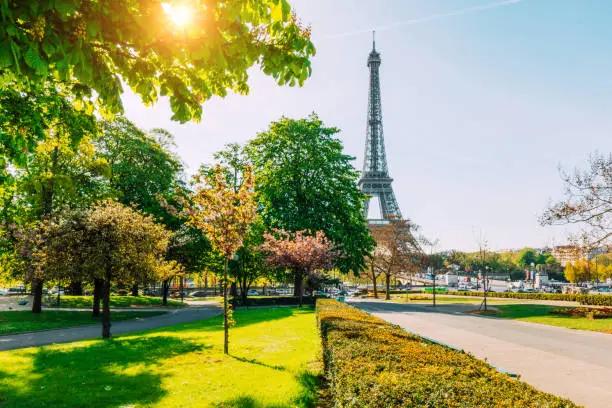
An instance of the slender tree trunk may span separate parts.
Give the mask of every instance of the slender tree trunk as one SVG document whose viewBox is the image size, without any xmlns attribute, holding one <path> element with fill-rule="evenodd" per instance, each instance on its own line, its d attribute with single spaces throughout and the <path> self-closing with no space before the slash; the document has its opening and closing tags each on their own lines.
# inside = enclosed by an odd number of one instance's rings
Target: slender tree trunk
<svg viewBox="0 0 612 408">
<path fill-rule="evenodd" d="M 42 310 L 42 298 L 43 284 L 43 280 L 37 279 L 32 280 L 32 290 L 33 298 L 32 309 L 32 313 L 40 314 Z"/>
<path fill-rule="evenodd" d="M 93 308 L 92 317 L 96 317 L 100 316 L 100 304 L 101 298 L 103 294 L 103 280 L 95 277 L 94 281 L 93 304 Z"/>
<path fill-rule="evenodd" d="M 246 280 L 246 277 L 244 277 L 240 280 L 241 298 L 241 303 L 243 306 L 247 306 L 247 298 L 248 288 Z"/>
<path fill-rule="evenodd" d="M 205 272 L 204 283 L 204 288 L 205 296 L 208 296 L 208 272 Z"/>
<path fill-rule="evenodd" d="M 80 281 L 71 281 L 69 285 L 69 290 L 71 295 L 76 296 L 82 296 L 83 294 L 83 288 L 82 281 L 78 280 Z"/>
<path fill-rule="evenodd" d="M 296 272 L 294 279 L 294 296 L 299 297 L 302 290 L 302 276 L 301 272 Z"/>
<path fill-rule="evenodd" d="M 224 354 L 229 354 L 228 349 L 229 338 L 228 331 L 228 305 L 227 286 L 228 264 L 228 258 L 225 256 L 224 276 L 223 281 L 223 289 L 224 311 Z"/>
<path fill-rule="evenodd" d="M 377 277 L 374 270 L 373 265 L 372 268 L 372 278 L 374 294 L 374 298 L 378 299 L 377 284 Z"/>
<path fill-rule="evenodd" d="M 107 339 L 111 337 L 110 309 L 109 305 L 111 284 L 110 282 L 111 276 L 110 272 L 107 272 L 106 278 L 103 283 L 102 310 L 102 338 Z"/>
<path fill-rule="evenodd" d="M 390 285 L 391 275 L 390 273 L 386 273 L 385 275 L 386 285 L 386 293 L 385 298 L 386 300 L 390 300 Z"/>
<path fill-rule="evenodd" d="M 304 272 L 300 271 L 298 273 L 299 291 L 298 289 L 299 295 L 299 307 L 302 307 L 303 305 L 303 299 L 304 287 L 303 282 L 304 280 L 303 273 Z"/>
<path fill-rule="evenodd" d="M 169 279 L 167 279 L 163 281 L 162 286 L 162 305 L 165 306 L 167 305 L 167 301 L 169 288 Z"/>
<path fill-rule="evenodd" d="M 131 295 L 134 296 L 139 296 L 139 287 L 138 283 L 134 283 L 131 288 Z"/>
</svg>

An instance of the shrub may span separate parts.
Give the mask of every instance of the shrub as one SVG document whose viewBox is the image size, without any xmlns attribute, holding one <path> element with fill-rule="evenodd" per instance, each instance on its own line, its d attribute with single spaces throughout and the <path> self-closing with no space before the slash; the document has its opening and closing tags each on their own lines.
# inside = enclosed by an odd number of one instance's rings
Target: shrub
<svg viewBox="0 0 612 408">
<path fill-rule="evenodd" d="M 562 294 L 540 293 L 527 293 L 505 292 L 488 293 L 488 297 L 541 300 L 572 301 L 576 301 L 584 305 L 608 306 L 612 306 L 612 295 L 576 294 Z M 484 296 L 483 292 L 453 292 L 452 295 L 463 296 L 471 296 L 482 297 Z"/>
<path fill-rule="evenodd" d="M 261 306 L 284 305 L 299 305 L 299 297 L 293 296 L 281 296 L 275 297 L 268 296 L 264 297 L 247 297 L 247 306 Z M 303 296 L 303 305 L 314 305 L 315 303 L 316 297 L 310 296 Z M 243 306 L 237 301 L 236 306 L 239 307 Z"/>
<path fill-rule="evenodd" d="M 592 319 L 601 319 L 612 318 L 612 308 L 606 307 L 600 308 L 580 307 L 575 308 L 563 308 L 555 309 L 549 312 L 549 313 L 558 315 L 562 315 L 576 317 L 586 317 Z"/>
<path fill-rule="evenodd" d="M 355 407 L 372 408 L 419 407 L 576 407 L 570 401 L 539 391 L 525 383 L 498 372 L 486 363 L 460 351 L 430 342 L 364 312 L 330 299 L 318 299 L 317 304 L 317 316 L 323 341 L 325 370 L 332 396 L 331 406 L 336 408 Z"/>
</svg>

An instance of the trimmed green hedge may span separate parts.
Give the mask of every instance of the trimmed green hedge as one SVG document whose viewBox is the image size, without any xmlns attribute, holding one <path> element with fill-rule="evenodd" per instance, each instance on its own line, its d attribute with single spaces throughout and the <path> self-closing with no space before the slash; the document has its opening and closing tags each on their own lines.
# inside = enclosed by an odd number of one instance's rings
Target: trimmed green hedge
<svg viewBox="0 0 612 408">
<path fill-rule="evenodd" d="M 299 297 L 293 296 L 266 296 L 264 297 L 247 297 L 247 306 L 262 306 L 285 305 L 299 305 Z M 309 296 L 303 296 L 303 305 L 314 305 L 317 297 Z M 241 307 L 243 306 L 240 302 L 241 298 L 235 298 L 237 307 Z"/>
<path fill-rule="evenodd" d="M 539 293 L 527 293 L 505 292 L 497 292 L 495 293 L 489 293 L 487 297 L 540 300 L 573 301 L 579 302 L 580 304 L 587 305 L 612 306 L 612 295 L 577 294 L 561 294 Z M 453 292 L 448 294 L 459 296 L 470 296 L 483 297 L 485 293 L 481 292 Z"/>
<path fill-rule="evenodd" d="M 323 343 L 325 370 L 332 397 L 331 406 L 335 408 L 424 407 L 577 407 L 570 401 L 539 391 L 525 383 L 498 372 L 488 364 L 462 352 L 430 342 L 364 312 L 330 299 L 318 299 L 317 304 L 317 315 Z"/>
</svg>

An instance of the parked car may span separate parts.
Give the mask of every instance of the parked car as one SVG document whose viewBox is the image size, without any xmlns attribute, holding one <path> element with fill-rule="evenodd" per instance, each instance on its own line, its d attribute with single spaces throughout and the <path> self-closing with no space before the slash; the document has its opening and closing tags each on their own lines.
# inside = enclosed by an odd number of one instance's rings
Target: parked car
<svg viewBox="0 0 612 408">
<path fill-rule="evenodd" d="M 8 291 L 9 290 L 5 289 L 0 288 L 0 296 L 4 296 L 8 295 Z"/>
<path fill-rule="evenodd" d="M 259 296 L 260 294 L 257 290 L 251 289 L 249 291 L 248 289 L 247 295 L 250 296 Z"/>
<path fill-rule="evenodd" d="M 204 291 L 195 291 L 191 293 L 188 295 L 191 297 L 206 297 L 207 295 L 208 294 Z"/>
</svg>

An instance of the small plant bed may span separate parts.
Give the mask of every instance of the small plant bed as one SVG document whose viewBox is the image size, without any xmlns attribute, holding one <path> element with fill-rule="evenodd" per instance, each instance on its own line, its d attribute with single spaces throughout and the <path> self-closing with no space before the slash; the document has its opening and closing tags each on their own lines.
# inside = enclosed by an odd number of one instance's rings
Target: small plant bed
<svg viewBox="0 0 612 408">
<path fill-rule="evenodd" d="M 101 318 L 93 318 L 90 311 L 66 311 L 44 310 L 39 314 L 33 314 L 30 310 L 22 311 L 4 311 L 0 312 L 0 335 L 13 334 L 23 332 L 45 330 L 59 328 L 76 326 L 99 323 Z M 157 312 L 137 311 L 131 312 L 111 311 L 111 321 L 115 321 L 144 318 L 159 315 L 166 312 Z"/>
<path fill-rule="evenodd" d="M 488 364 L 460 351 L 432 343 L 418 336 L 409 334 L 400 328 L 364 312 L 332 300 L 322 299 L 317 302 L 317 314 L 322 337 L 326 377 L 333 397 L 331 407 L 361 407 L 365 408 L 386 407 L 577 407 L 568 400 L 539 391 L 525 383 L 498 372 Z"/>
<path fill-rule="evenodd" d="M 162 298 L 145 296 L 110 296 L 110 308 L 117 308 L 162 307 Z M 60 308 L 91 308 L 93 305 L 93 296 L 60 296 Z M 178 300 L 168 299 L 167 302 L 167 307 L 184 307 L 186 305 Z M 48 307 L 58 307 L 54 300 L 57 298 L 52 297 L 44 305 Z"/>
<path fill-rule="evenodd" d="M 557 308 L 548 312 L 556 315 L 561 315 L 573 317 L 580 317 L 592 319 L 607 319 L 612 318 L 612 308 L 608 307 L 602 308 L 578 307 L 574 308 Z"/>
<path fill-rule="evenodd" d="M 94 340 L 9 351 L 0 353 L 0 406 L 4 408 L 75 407 L 102 408 L 119 407 L 150 408 L 188 407 L 261 408 L 284 407 L 307 408 L 318 406 L 317 398 L 319 377 L 322 371 L 320 344 L 313 308 L 284 307 L 280 308 L 242 309 L 233 313 L 237 325 L 230 330 L 229 355 L 223 355 L 223 340 L 222 317 L 133 334 L 113 337 L 109 340 Z"/>
</svg>

